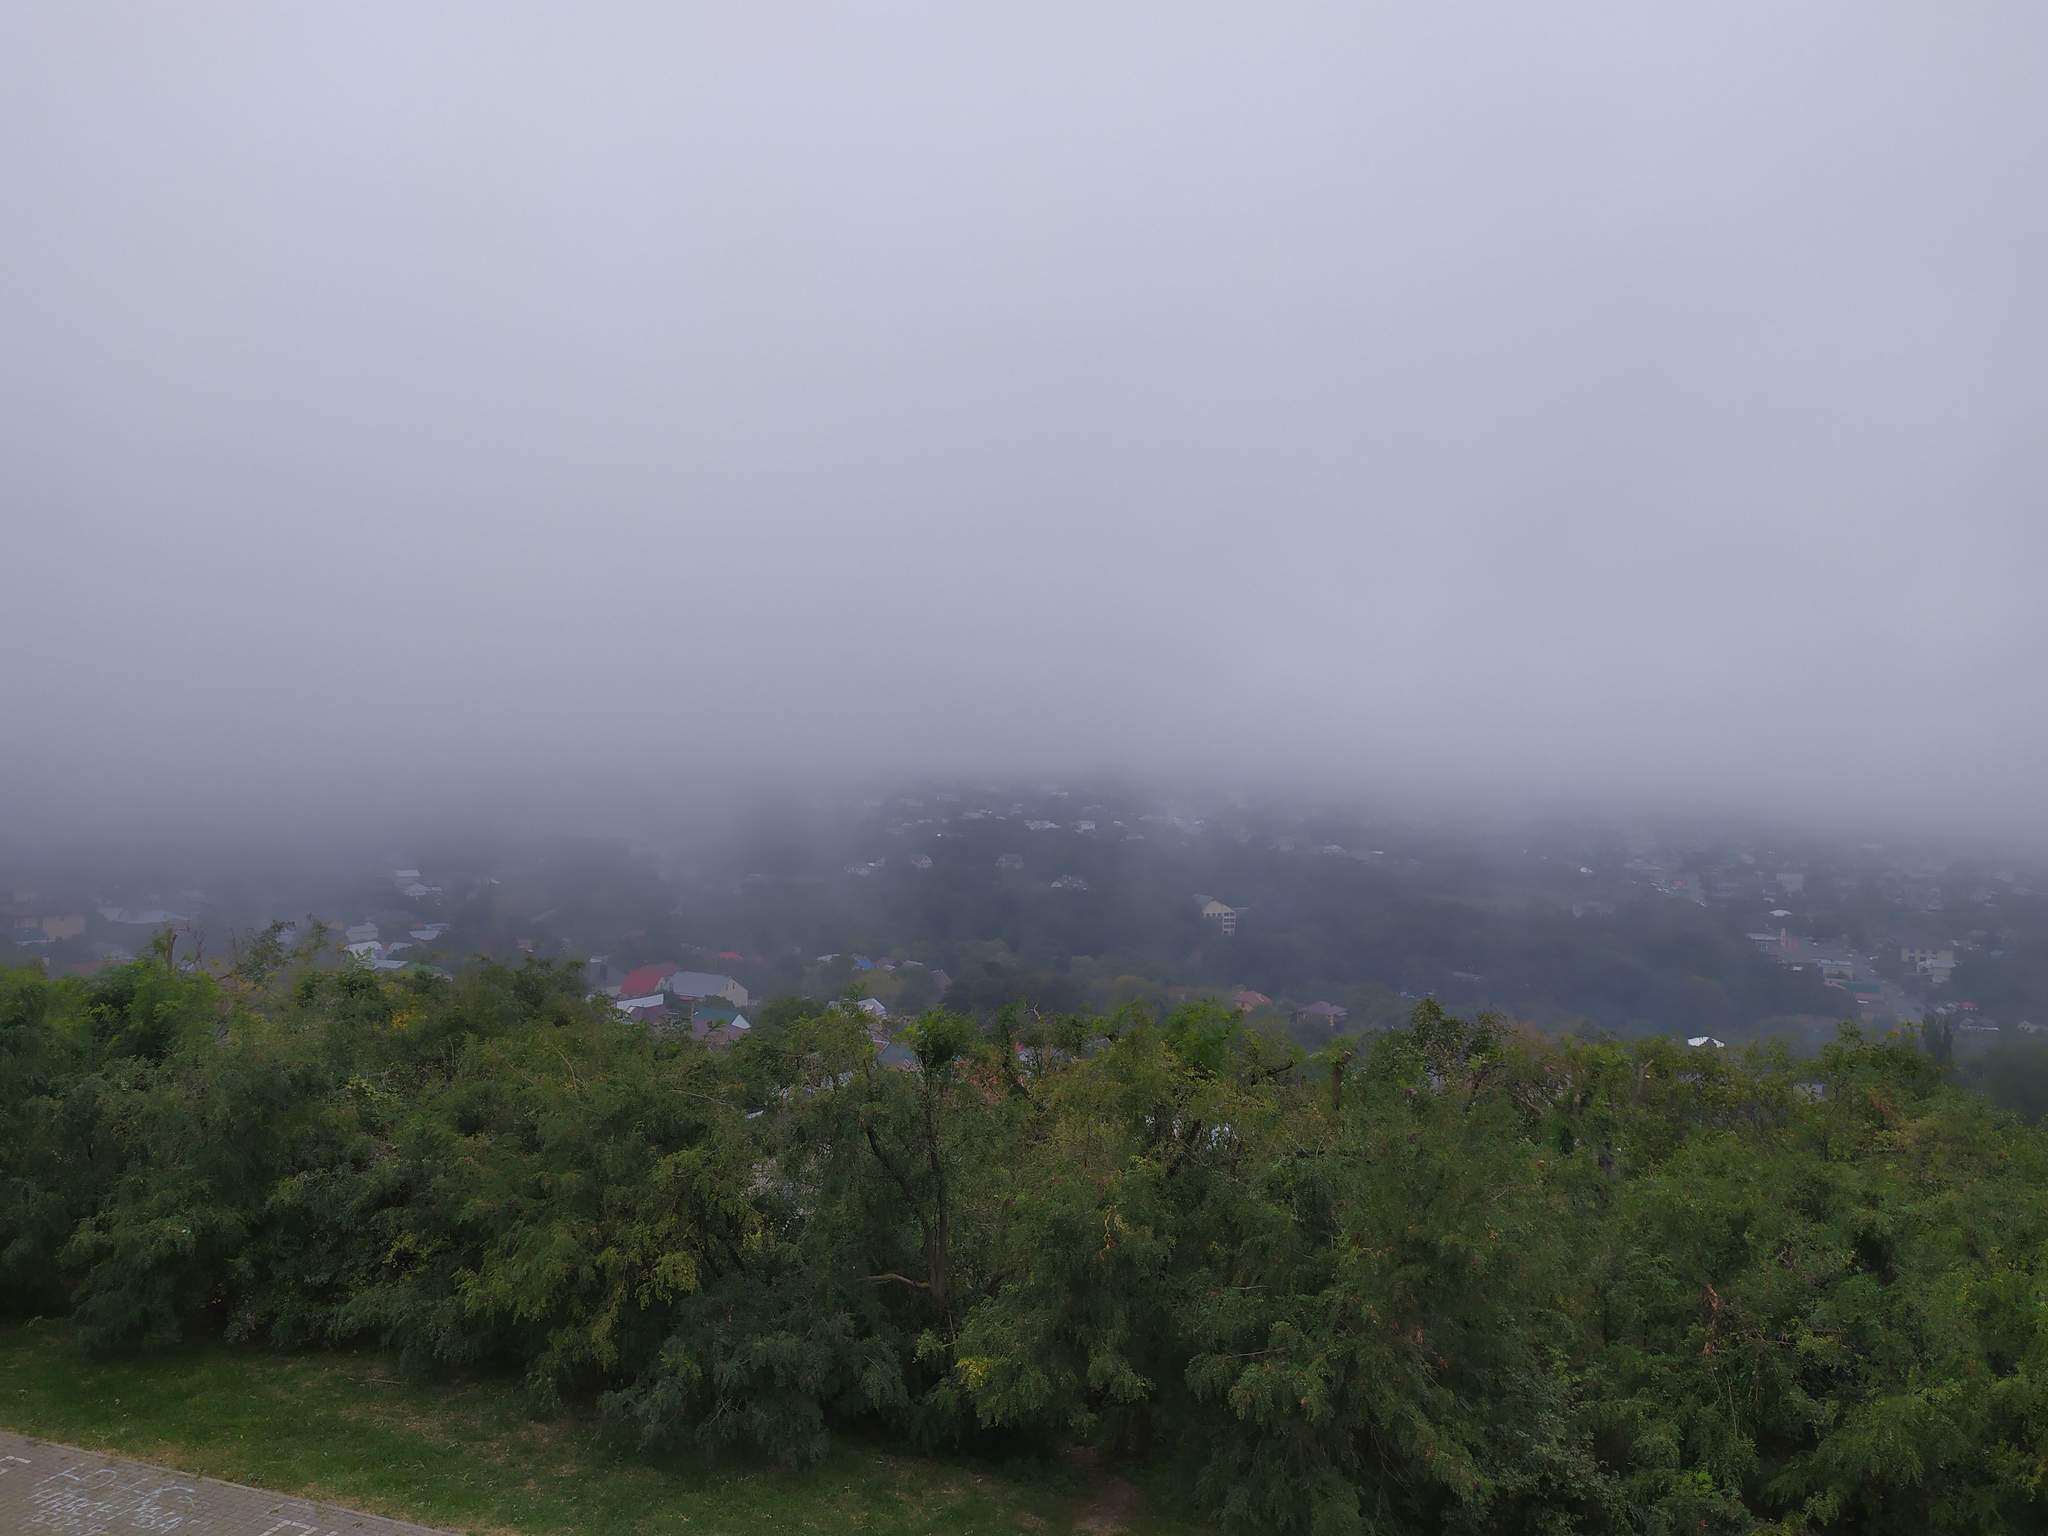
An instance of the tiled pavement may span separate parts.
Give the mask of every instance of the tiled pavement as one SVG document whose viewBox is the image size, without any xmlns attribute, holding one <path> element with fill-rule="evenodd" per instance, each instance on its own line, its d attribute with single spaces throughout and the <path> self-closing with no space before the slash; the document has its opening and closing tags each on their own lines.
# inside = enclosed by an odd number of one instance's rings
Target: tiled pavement
<svg viewBox="0 0 2048 1536">
<path fill-rule="evenodd" d="M 0 1536 L 121 1536 L 125 1533 L 184 1533 L 188 1536 L 444 1536 L 427 1528 L 207 1478 L 184 1476 L 150 1465 L 0 1432 Z"/>
</svg>

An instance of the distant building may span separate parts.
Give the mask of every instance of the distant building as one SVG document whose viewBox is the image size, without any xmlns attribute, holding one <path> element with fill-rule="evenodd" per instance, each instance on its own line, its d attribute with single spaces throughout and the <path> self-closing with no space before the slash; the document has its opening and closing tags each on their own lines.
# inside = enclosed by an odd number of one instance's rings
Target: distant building
<svg viewBox="0 0 2048 1536">
<path fill-rule="evenodd" d="M 693 1016 L 689 1029 L 690 1036 L 714 1050 L 726 1049 L 747 1035 L 751 1027 L 743 1015 L 724 1018 Z"/>
<path fill-rule="evenodd" d="M 909 862 L 912 867 L 922 870 L 931 869 L 933 861 L 929 855 L 918 854 L 910 857 Z"/>
<path fill-rule="evenodd" d="M 1205 902 L 1201 909 L 1201 915 L 1215 924 L 1224 935 L 1235 935 L 1240 911 L 1212 898 Z"/>
<path fill-rule="evenodd" d="M 183 915 L 163 908 L 128 909 L 120 906 L 103 906 L 96 909 L 101 916 L 112 922 L 136 926 L 159 927 L 186 923 L 190 920 Z"/>
<path fill-rule="evenodd" d="M 681 999 L 700 1001 L 716 997 L 725 999 L 739 1009 L 749 1005 L 749 995 L 746 988 L 733 977 L 718 974 L 677 971 L 667 981 L 664 990 Z"/>
<path fill-rule="evenodd" d="M 1297 1017 L 1304 1021 L 1322 1023 L 1334 1030 L 1343 1024 L 1348 1017 L 1348 1010 L 1327 1001 L 1318 1001 L 1305 1006 L 1298 1011 Z"/>
<path fill-rule="evenodd" d="M 1796 894 L 1803 891 L 1804 875 L 1796 872 L 1779 872 L 1776 876 L 1776 882 L 1787 894 Z"/>
<path fill-rule="evenodd" d="M 84 932 L 86 919 L 82 911 L 68 911 L 45 904 L 29 903 L 0 908 L 0 918 L 9 928 L 38 929 L 49 940 L 60 940 L 75 937 Z"/>
<path fill-rule="evenodd" d="M 1087 881 L 1080 877 L 1072 875 L 1066 875 L 1053 880 L 1050 885 L 1053 889 L 1085 891 L 1090 888 Z"/>
<path fill-rule="evenodd" d="M 1265 994 L 1249 989 L 1240 989 L 1232 995 L 1231 1003 L 1241 1011 L 1248 1012 L 1258 1007 L 1271 1005 L 1272 999 Z"/>
<path fill-rule="evenodd" d="M 671 990 L 668 985 L 669 979 L 680 969 L 675 962 L 664 962 L 633 969 L 627 973 L 620 987 L 620 997 L 637 997 L 650 994 L 658 994 Z"/>
<path fill-rule="evenodd" d="M 347 945 L 351 947 L 364 943 L 374 943 L 379 937 L 379 927 L 374 923 L 365 923 L 349 926 L 345 931 L 345 940 Z"/>
<path fill-rule="evenodd" d="M 1013 854 L 1002 854 L 997 859 L 994 864 L 998 870 L 1020 870 L 1024 868 L 1024 860 L 1021 855 Z"/>
<path fill-rule="evenodd" d="M 1900 959 L 1904 963 L 1912 964 L 1920 971 L 1926 971 L 1931 963 L 1942 962 L 1952 967 L 1955 961 L 1953 943 L 1919 935 L 1902 935 L 1899 940 Z"/>
</svg>

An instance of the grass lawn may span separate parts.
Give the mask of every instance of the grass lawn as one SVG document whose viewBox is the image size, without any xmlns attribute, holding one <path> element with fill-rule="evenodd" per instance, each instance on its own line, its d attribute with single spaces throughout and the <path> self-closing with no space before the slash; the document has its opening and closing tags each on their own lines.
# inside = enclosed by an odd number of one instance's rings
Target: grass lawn
<svg viewBox="0 0 2048 1536">
<path fill-rule="evenodd" d="M 1187 1536 L 1194 1528 L 1145 1513 L 1123 1488 L 1106 1488 L 1063 1466 L 982 1467 L 899 1456 L 842 1440 L 822 1467 L 802 1472 L 739 1459 L 639 1449 L 630 1432 L 585 1408 L 535 1418 L 514 1384 L 490 1379 L 407 1381 L 374 1354 L 293 1354 L 217 1344 L 190 1344 L 125 1358 L 97 1359 L 82 1352 L 58 1324 L 0 1327 L 0 1428 L 465 1532 L 608 1536 L 668 1532 L 949 1533 L 1128 1531 L 1134 1536 Z"/>
</svg>

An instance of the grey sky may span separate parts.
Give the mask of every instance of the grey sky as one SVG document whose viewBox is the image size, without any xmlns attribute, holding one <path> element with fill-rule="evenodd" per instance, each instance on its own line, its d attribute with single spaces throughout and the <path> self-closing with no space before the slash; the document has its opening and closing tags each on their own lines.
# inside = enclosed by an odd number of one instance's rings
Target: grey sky
<svg viewBox="0 0 2048 1536">
<path fill-rule="evenodd" d="M 2039 830 L 2048 666 L 2048 11 L 2016 5 L 1064 6 L 6 6 L 0 9 L 0 777 L 16 820 L 172 796 L 227 809 L 294 785 L 331 804 L 663 777 L 707 756 L 743 768 L 1155 768 L 1815 809 L 2006 819 Z"/>
</svg>

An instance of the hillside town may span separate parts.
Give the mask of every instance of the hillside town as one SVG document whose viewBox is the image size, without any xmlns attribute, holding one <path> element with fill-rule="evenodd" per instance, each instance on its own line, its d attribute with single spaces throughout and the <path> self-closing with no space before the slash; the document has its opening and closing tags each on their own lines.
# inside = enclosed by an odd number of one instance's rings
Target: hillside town
<svg viewBox="0 0 2048 1536">
<path fill-rule="evenodd" d="M 53 974 L 89 975 L 161 945 L 185 965 L 222 965 L 268 926 L 286 948 L 318 937 L 345 962 L 384 972 L 453 968 L 466 956 L 579 965 L 587 987 L 636 1021 L 721 1048 L 746 1035 L 765 1001 L 786 995 L 852 999 L 881 1031 L 940 1003 L 985 1018 L 1013 1001 L 1040 1012 L 1209 999 L 1302 1042 L 1396 1026 L 1420 998 L 1566 1027 L 1740 1041 L 1774 1033 L 1813 1049 L 1846 1017 L 1877 1028 L 1944 1018 L 1965 1041 L 2037 1034 L 2047 1017 L 2048 878 L 2035 870 L 1869 844 L 1806 842 L 1786 847 L 1735 830 L 1683 836 L 1576 824 L 1489 831 L 1248 800 L 1174 804 L 1052 787 L 1020 792 L 937 787 L 815 811 L 804 831 L 817 847 L 806 865 L 764 865 L 742 844 L 700 853 L 621 843 L 477 862 L 454 852 L 283 894 L 229 881 L 164 887 L 44 865 L 7 871 L 6 951 Z"/>
</svg>

